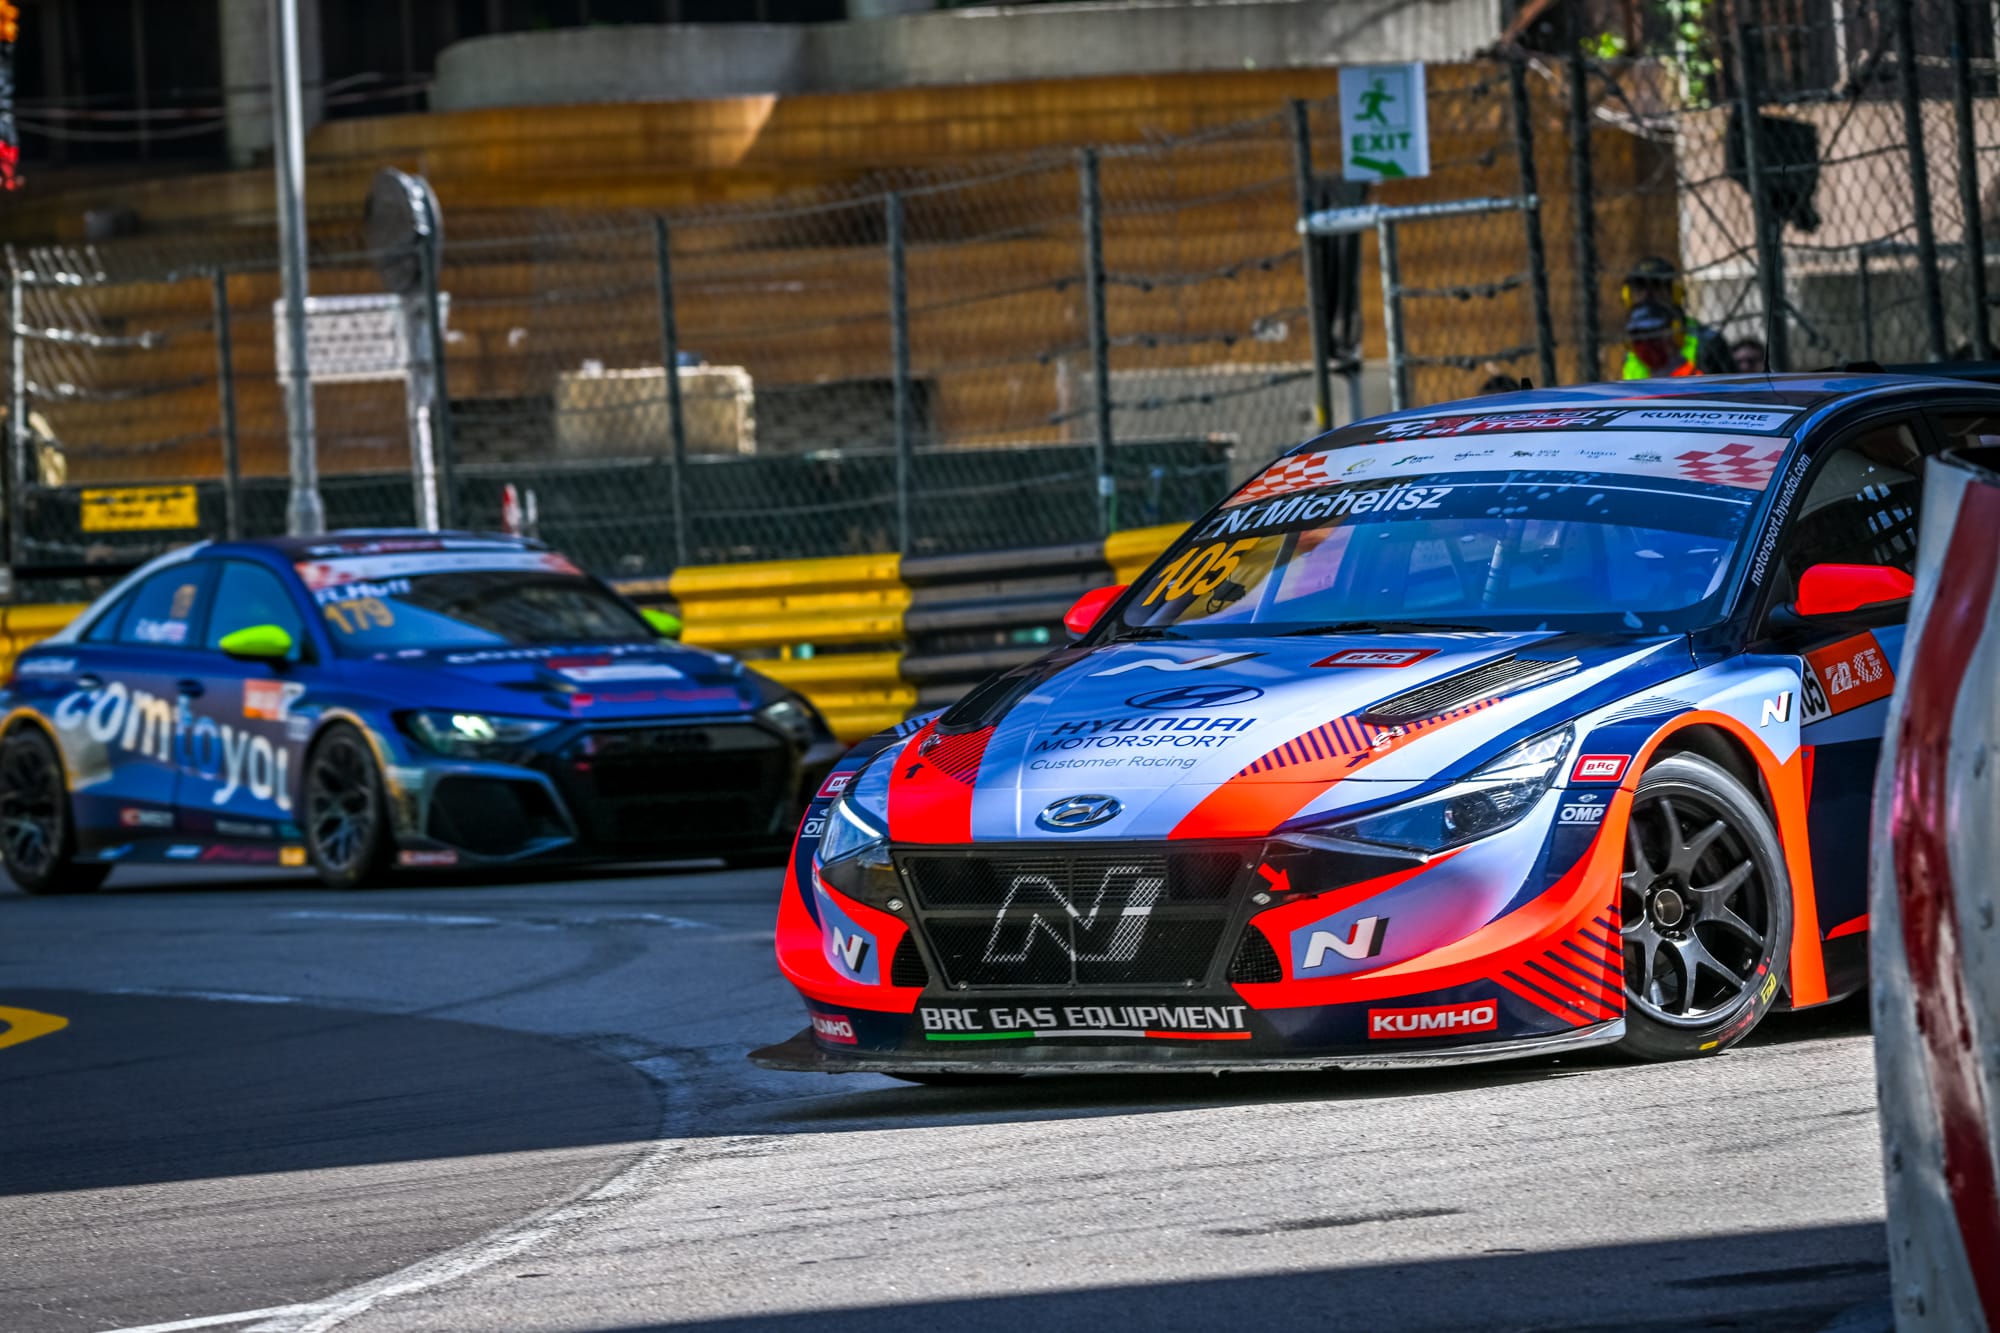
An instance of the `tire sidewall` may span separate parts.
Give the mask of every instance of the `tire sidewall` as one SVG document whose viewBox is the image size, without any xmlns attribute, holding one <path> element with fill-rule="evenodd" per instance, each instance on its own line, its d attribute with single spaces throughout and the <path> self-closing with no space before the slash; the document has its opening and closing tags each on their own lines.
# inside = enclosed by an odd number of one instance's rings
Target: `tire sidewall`
<svg viewBox="0 0 2000 1333">
<path fill-rule="evenodd" d="M 369 887 L 385 879 L 394 843 L 390 828 L 384 777 L 372 747 L 358 728 L 347 722 L 335 722 L 324 729 L 308 748 L 300 783 L 298 802 L 300 811 L 311 822 L 313 815 L 311 800 L 317 761 L 322 750 L 337 739 L 349 738 L 361 753 L 372 777 L 373 818 L 366 846 L 350 867 L 333 868 L 322 857 L 317 835 L 310 822 L 305 825 L 307 854 L 316 873 L 325 886 L 342 890 Z"/>
<path fill-rule="evenodd" d="M 1699 1024 L 1670 1026 L 1633 1007 L 1627 995 L 1625 1037 L 1617 1049 L 1621 1054 L 1652 1061 L 1706 1057 L 1719 1054 L 1747 1036 L 1775 1005 L 1785 986 L 1793 928 L 1791 887 L 1783 847 L 1763 803 L 1722 767 L 1697 755 L 1680 753 L 1659 761 L 1643 774 L 1632 801 L 1635 808 L 1642 796 L 1688 792 L 1724 807 L 1765 884 L 1770 923 L 1764 979 L 1729 1007 Z"/>
<path fill-rule="evenodd" d="M 67 783 L 67 772 L 56 744 L 38 727 L 24 722 L 0 738 L 0 750 L 28 746 L 40 749 L 47 764 L 56 773 L 61 788 L 58 803 L 61 825 L 48 869 L 39 876 L 25 875 L 9 862 L 6 867 L 8 876 L 19 889 L 31 895 L 54 895 L 92 892 L 101 886 L 110 869 L 102 864 L 76 861 L 76 818 Z"/>
</svg>

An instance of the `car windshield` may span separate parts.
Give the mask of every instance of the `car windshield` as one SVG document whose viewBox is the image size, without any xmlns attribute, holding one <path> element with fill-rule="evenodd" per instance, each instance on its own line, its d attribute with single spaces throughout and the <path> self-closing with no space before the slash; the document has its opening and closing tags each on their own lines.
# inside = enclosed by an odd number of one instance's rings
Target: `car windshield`
<svg viewBox="0 0 2000 1333">
<path fill-rule="evenodd" d="M 624 601 L 561 557 L 547 552 L 515 551 L 408 553 L 310 561 L 297 566 L 341 653 L 370 657 L 410 650 L 480 647 L 649 642 L 658 636 Z"/>
<path fill-rule="evenodd" d="M 1114 638 L 1156 634 L 1324 633 L 1527 628 L 1678 633 L 1714 622 L 1738 545 L 1787 443 L 1780 438 L 1593 431 L 1525 432 L 1500 440 L 1364 439 L 1282 459 L 1174 545 L 1123 602 Z"/>
</svg>

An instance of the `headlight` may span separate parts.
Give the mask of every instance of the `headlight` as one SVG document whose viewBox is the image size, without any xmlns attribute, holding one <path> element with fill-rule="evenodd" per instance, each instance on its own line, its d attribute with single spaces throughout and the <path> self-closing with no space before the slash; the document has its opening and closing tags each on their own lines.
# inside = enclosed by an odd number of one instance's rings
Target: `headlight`
<svg viewBox="0 0 2000 1333">
<path fill-rule="evenodd" d="M 1459 783 L 1416 801 L 1317 830 L 1331 837 L 1430 853 L 1442 851 L 1501 831 L 1519 822 L 1552 785 L 1573 740 L 1573 729 L 1566 725 L 1515 746 Z"/>
<path fill-rule="evenodd" d="M 828 885 L 857 900 L 878 903 L 894 895 L 897 887 L 895 872 L 888 853 L 888 836 L 882 824 L 857 808 L 845 791 L 828 807 L 825 829 L 817 849 L 818 874 Z"/>
<path fill-rule="evenodd" d="M 787 696 L 779 699 L 759 709 L 759 717 L 800 746 L 809 746 L 829 732 L 815 710 L 801 698 Z"/>
<path fill-rule="evenodd" d="M 473 759 L 490 759 L 503 757 L 510 751 L 559 725 L 555 720 L 439 710 L 413 712 L 403 715 L 405 730 L 427 748 L 445 756 Z"/>
</svg>

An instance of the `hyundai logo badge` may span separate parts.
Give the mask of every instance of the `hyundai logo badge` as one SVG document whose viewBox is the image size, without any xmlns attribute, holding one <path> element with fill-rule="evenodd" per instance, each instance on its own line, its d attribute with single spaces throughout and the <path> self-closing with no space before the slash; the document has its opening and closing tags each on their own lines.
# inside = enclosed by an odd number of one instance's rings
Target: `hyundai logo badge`
<svg viewBox="0 0 2000 1333">
<path fill-rule="evenodd" d="M 1172 687 L 1135 695 L 1126 701 L 1128 706 L 1148 710 L 1179 710 L 1214 708 L 1249 702 L 1262 696 L 1263 691 L 1257 687 L 1216 683 Z"/>
<path fill-rule="evenodd" d="M 1049 831 L 1073 831 L 1100 825 L 1116 817 L 1122 811 L 1122 805 L 1116 798 L 1104 795 L 1082 795 L 1063 799 L 1046 807 L 1037 817 L 1037 825 Z"/>
</svg>

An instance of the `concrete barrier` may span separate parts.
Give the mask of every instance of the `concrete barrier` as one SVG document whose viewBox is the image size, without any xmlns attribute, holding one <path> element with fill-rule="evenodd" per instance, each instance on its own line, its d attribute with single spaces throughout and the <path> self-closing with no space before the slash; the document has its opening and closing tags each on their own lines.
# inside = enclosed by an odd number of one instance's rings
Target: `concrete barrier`
<svg viewBox="0 0 2000 1333">
<path fill-rule="evenodd" d="M 1876 1054 L 1884 1149 L 1895 1316 L 1903 1333 L 2000 1333 L 2000 999 L 2000 665 L 2000 448 L 1948 455 L 1928 467 L 1915 597 L 1874 796 L 1870 909 Z"/>
</svg>

